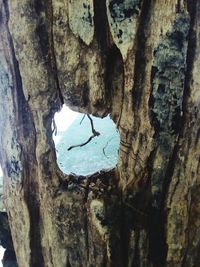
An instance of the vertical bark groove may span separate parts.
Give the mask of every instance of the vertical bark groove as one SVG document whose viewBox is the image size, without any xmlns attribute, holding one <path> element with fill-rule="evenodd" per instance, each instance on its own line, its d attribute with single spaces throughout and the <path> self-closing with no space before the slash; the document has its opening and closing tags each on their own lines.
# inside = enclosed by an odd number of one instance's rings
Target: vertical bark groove
<svg viewBox="0 0 200 267">
<path fill-rule="evenodd" d="M 26 168 L 26 172 L 24 176 L 24 180 L 22 181 L 23 185 L 27 190 L 25 192 L 24 197 L 27 203 L 29 213 L 30 221 L 30 248 L 31 252 L 30 259 L 30 266 L 44 266 L 44 262 L 42 252 L 40 230 L 39 226 L 40 224 L 40 209 L 39 200 L 37 199 L 37 195 L 38 189 L 37 182 L 31 180 L 30 170 L 31 170 L 29 158 L 25 153 L 24 162 Z M 16 98 L 17 100 L 16 109 L 19 109 L 16 117 L 19 124 L 22 126 L 23 130 L 18 132 L 19 138 L 22 132 L 24 137 L 20 138 L 21 140 L 21 147 L 24 141 L 30 138 L 30 129 L 34 130 L 33 119 L 30 112 L 30 109 L 26 100 L 23 92 L 22 81 L 19 68 L 18 62 L 15 56 L 15 52 L 11 37 L 10 38 L 10 33 L 7 25 L 6 24 L 7 32 L 9 37 L 9 41 L 10 47 L 12 54 L 12 60 L 15 73 L 14 76 L 16 80 Z M 7 1 L 4 2 L 8 19 L 9 17 L 9 11 Z"/>
</svg>

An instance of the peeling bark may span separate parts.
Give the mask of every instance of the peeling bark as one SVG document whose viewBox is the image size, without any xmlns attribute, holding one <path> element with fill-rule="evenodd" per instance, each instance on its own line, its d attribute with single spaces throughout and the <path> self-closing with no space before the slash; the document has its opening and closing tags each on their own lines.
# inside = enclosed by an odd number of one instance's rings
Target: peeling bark
<svg viewBox="0 0 200 267">
<path fill-rule="evenodd" d="M 105 0 L 101 1 L 35 0 L 0 0 L 0 160 L 4 174 L 4 186 L 5 202 L 18 263 L 19 267 L 58 267 L 102 266 L 137 267 L 195 267 L 200 265 L 200 209 L 199 205 L 200 177 L 200 112 L 199 68 L 200 64 L 200 1 L 191 1 Z M 118 164 L 114 170 L 105 170 L 87 177 L 62 174 L 56 163 L 55 146 L 52 139 L 51 125 L 54 114 L 61 108 L 64 102 L 74 110 L 103 117 L 110 113 L 120 132 L 121 139 Z"/>
</svg>

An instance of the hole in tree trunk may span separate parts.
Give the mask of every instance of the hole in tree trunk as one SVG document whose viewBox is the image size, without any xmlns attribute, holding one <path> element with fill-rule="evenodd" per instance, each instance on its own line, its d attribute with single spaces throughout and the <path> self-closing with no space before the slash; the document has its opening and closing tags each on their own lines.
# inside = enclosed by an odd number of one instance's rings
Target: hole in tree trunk
<svg viewBox="0 0 200 267">
<path fill-rule="evenodd" d="M 93 116 L 72 111 L 64 105 L 61 111 L 55 114 L 54 121 L 56 122 L 51 125 L 54 131 L 53 138 L 55 143 L 57 156 L 57 162 L 61 170 L 66 174 L 73 173 L 77 175 L 88 175 L 104 169 L 109 169 L 115 167 L 117 163 L 120 138 L 118 131 L 115 124 L 109 116 L 102 119 Z M 93 132 L 92 129 L 92 123 L 93 125 Z"/>
</svg>

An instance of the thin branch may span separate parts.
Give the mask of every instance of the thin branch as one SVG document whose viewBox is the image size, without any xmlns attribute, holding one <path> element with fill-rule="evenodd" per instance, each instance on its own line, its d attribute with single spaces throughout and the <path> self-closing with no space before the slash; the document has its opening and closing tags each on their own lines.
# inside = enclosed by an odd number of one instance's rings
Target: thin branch
<svg viewBox="0 0 200 267">
<path fill-rule="evenodd" d="M 86 115 L 85 113 L 80 122 L 80 126 L 81 125 Z"/>
<path fill-rule="evenodd" d="M 93 134 L 97 131 L 95 131 L 93 121 L 89 114 L 87 114 L 88 119 L 90 120 L 92 132 Z"/>
<path fill-rule="evenodd" d="M 89 114 L 87 114 L 88 119 L 89 118 L 91 125 L 91 127 L 93 135 L 89 137 L 89 139 L 85 142 L 81 144 L 72 146 L 68 148 L 68 151 L 74 148 L 78 147 L 82 147 L 86 145 L 95 137 L 100 135 L 100 133 L 95 130 L 94 126 L 93 121 Z"/>
<path fill-rule="evenodd" d="M 93 138 L 97 136 L 98 135 L 91 135 L 93 136 L 89 137 L 89 139 L 85 142 L 81 144 L 72 146 L 68 148 L 68 151 L 72 149 L 77 147 L 81 147 L 87 145 Z"/>
<path fill-rule="evenodd" d="M 110 158 L 106 155 L 105 150 L 107 147 L 109 143 L 114 137 L 113 137 L 109 139 L 106 144 L 103 148 L 103 153 L 106 158 Z"/>
<path fill-rule="evenodd" d="M 52 135 L 54 132 L 55 137 L 57 134 L 57 127 L 54 117 L 52 120 L 53 131 L 52 129 Z"/>
</svg>

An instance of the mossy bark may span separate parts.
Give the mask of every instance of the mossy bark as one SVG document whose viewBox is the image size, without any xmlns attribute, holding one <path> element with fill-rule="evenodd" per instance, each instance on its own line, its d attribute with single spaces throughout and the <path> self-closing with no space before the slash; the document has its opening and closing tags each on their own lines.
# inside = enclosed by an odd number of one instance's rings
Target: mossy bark
<svg viewBox="0 0 200 267">
<path fill-rule="evenodd" d="M 20 267 L 67 267 L 93 266 L 148 267 L 196 267 L 200 265 L 200 139 L 200 80 L 199 76 L 200 60 L 200 1 L 171 0 L 167 1 L 131 0 L 73 1 L 65 0 L 0 0 L 0 159 L 4 174 L 4 186 L 5 200 L 16 256 Z M 110 114 L 119 129 L 121 138 L 118 164 L 114 170 L 105 171 L 86 177 L 79 177 L 63 174 L 56 164 L 55 146 L 52 139 L 51 125 L 54 114 L 62 107 L 63 102 L 74 110 L 102 117 Z"/>
</svg>

